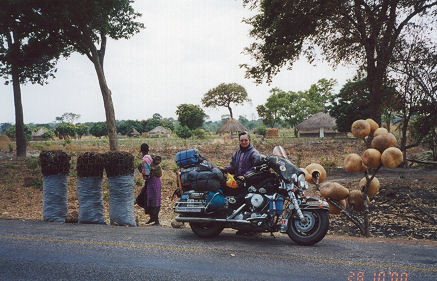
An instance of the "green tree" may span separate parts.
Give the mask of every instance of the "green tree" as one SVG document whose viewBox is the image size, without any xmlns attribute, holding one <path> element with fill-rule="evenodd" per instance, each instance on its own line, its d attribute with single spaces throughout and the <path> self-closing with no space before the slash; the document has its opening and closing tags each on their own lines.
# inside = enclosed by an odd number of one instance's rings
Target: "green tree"
<svg viewBox="0 0 437 281">
<path fill-rule="evenodd" d="M 107 123 L 105 122 L 96 122 L 91 126 L 89 131 L 91 135 L 95 136 L 96 137 L 106 136 L 107 134 L 107 127 L 106 129 Z"/>
<path fill-rule="evenodd" d="M 14 125 L 8 128 L 5 133 L 9 138 L 14 139 L 15 139 L 16 135 L 16 126 Z M 32 132 L 31 128 L 27 125 L 24 125 L 24 129 L 25 137 L 27 141 L 31 140 Z"/>
<path fill-rule="evenodd" d="M 176 113 L 178 116 L 178 120 L 181 126 L 186 126 L 191 130 L 202 127 L 203 124 L 207 116 L 204 112 L 200 107 L 201 106 L 190 104 L 182 104 L 177 107 Z"/>
<path fill-rule="evenodd" d="M 120 134 L 125 135 L 133 128 L 135 128 L 139 133 L 143 133 L 144 131 L 143 125 L 141 121 L 133 120 L 127 120 L 123 121 L 118 121 L 117 124 L 117 130 Z"/>
<path fill-rule="evenodd" d="M 6 131 L 8 129 L 13 126 L 12 125 L 11 123 L 0 123 L 0 134 L 4 134 Z"/>
<path fill-rule="evenodd" d="M 41 136 L 44 140 L 50 140 L 54 138 L 55 137 L 55 133 L 54 130 L 50 129 Z"/>
<path fill-rule="evenodd" d="M 253 27 L 249 34 L 257 40 L 245 49 L 245 52 L 251 55 L 256 61 L 256 66 L 242 65 L 246 70 L 246 76 L 254 79 L 260 84 L 265 78 L 268 82 L 284 67 L 291 68 L 292 64 L 303 54 L 309 61 L 313 61 L 317 54 L 319 47 L 327 61 L 336 64 L 340 62 L 355 63 L 359 66 L 364 66 L 367 77 L 366 81 L 370 100 L 369 116 L 380 124 L 382 109 L 382 98 L 381 94 L 386 76 L 387 67 L 391 60 L 394 47 L 400 35 L 409 31 L 405 27 L 412 23 L 420 25 L 424 33 L 430 32 L 435 24 L 435 15 L 437 3 L 435 0 L 417 0 L 413 1 L 385 0 L 378 1 L 368 0 L 350 0 L 346 1 L 328 0 L 321 1 L 309 0 L 298 1 L 288 0 L 279 1 L 275 0 L 243 0 L 252 10 L 258 9 L 259 13 L 244 21 Z M 416 20 L 420 16 L 420 21 Z"/>
<path fill-rule="evenodd" d="M 336 83 L 335 79 L 321 79 L 316 83 L 311 85 L 308 91 L 293 92 L 289 92 L 289 107 L 284 108 L 282 115 L 284 119 L 284 125 L 295 128 L 295 136 L 297 133 L 296 126 L 304 120 L 310 117 L 310 116 L 319 112 L 325 112 L 330 101 L 334 95 L 334 87 Z"/>
<path fill-rule="evenodd" d="M 93 64 L 97 75 L 100 88 L 104 103 L 109 141 L 111 151 L 118 149 L 115 114 L 112 99 L 112 94 L 107 84 L 104 69 L 104 59 L 106 51 L 107 39 L 109 37 L 113 39 L 127 39 L 138 32 L 144 27 L 142 23 L 135 21 L 140 15 L 133 10 L 130 0 L 81 0 L 71 1 L 67 0 L 55 1 L 44 0 L 51 3 L 42 9 L 42 15 L 48 19 L 47 26 L 62 36 L 62 41 L 67 43 L 76 51 L 86 56 Z"/>
<path fill-rule="evenodd" d="M 0 1 L 0 74 L 5 80 L 6 85 L 12 83 L 13 88 L 15 112 L 15 122 L 16 126 L 15 135 L 17 156 L 22 157 L 26 156 L 26 140 L 21 93 L 21 85 L 29 82 L 33 84 L 45 84 L 50 77 L 54 77 L 56 62 L 64 49 L 64 55 L 67 51 L 58 40 L 58 33 L 49 32 L 43 31 L 40 24 L 46 20 L 41 14 L 38 1 L 28 0 L 16 0 L 14 1 Z"/>
<path fill-rule="evenodd" d="M 245 102 L 249 102 L 250 100 L 246 91 L 244 87 L 236 83 L 224 84 L 226 83 L 221 83 L 221 84 L 205 93 L 201 101 L 202 101 L 203 106 L 208 107 L 214 108 L 219 107 L 224 107 L 228 108 L 231 118 L 233 118 L 233 114 L 231 106 L 230 107 L 231 103 L 238 104 L 242 104 Z"/>
<path fill-rule="evenodd" d="M 176 121 L 172 118 L 165 118 L 161 120 L 161 125 L 165 128 L 170 129 L 168 130 L 174 131 L 175 127 L 175 125 Z"/>
<path fill-rule="evenodd" d="M 401 135 L 400 148 L 403 153 L 404 159 L 404 167 L 407 163 L 407 150 L 421 144 L 426 137 L 429 143 L 429 136 L 431 136 L 437 126 L 437 45 L 430 40 L 429 35 L 417 32 L 414 36 L 410 36 L 402 38 L 397 45 L 394 52 L 395 58 L 389 68 L 390 72 L 391 81 L 397 91 L 397 116 L 399 120 Z M 408 136 L 409 127 L 413 134 Z M 414 126 L 410 123 L 415 119 Z M 430 143 L 432 148 L 433 140 Z"/>
<path fill-rule="evenodd" d="M 162 120 L 154 118 L 152 118 L 145 120 L 141 121 L 142 129 L 143 132 L 148 132 L 152 130 L 158 126 L 161 126 L 162 124 Z"/>
<path fill-rule="evenodd" d="M 284 92 L 277 88 L 275 88 L 270 91 L 272 93 L 264 105 L 260 105 L 256 108 L 259 116 L 263 119 L 263 122 L 266 126 L 273 127 L 278 123 L 280 123 L 281 119 L 283 113 L 285 108 L 290 106 L 288 93 Z"/>
<path fill-rule="evenodd" d="M 61 116 L 59 116 L 55 118 L 57 122 L 61 122 L 62 123 L 64 122 L 69 123 L 73 123 L 80 118 L 80 114 L 70 113 L 65 113 Z"/>
<path fill-rule="evenodd" d="M 327 106 L 333 95 L 333 88 L 337 81 L 333 79 L 321 79 L 316 83 L 311 85 L 309 90 L 296 92 L 291 91 L 287 92 L 277 88 L 271 90 L 271 95 L 267 100 L 266 104 L 258 106 L 257 109 L 259 116 L 263 118 L 263 123 L 268 126 L 272 127 L 277 124 L 293 128 L 305 119 L 314 114 L 319 112 L 323 112 L 327 110 Z"/>
<path fill-rule="evenodd" d="M 176 135 L 181 138 L 186 139 L 191 137 L 192 135 L 192 131 L 188 126 L 184 125 L 180 126 L 179 125 L 176 129 Z"/>
<path fill-rule="evenodd" d="M 328 108 L 329 114 L 336 119 L 336 126 L 338 131 L 343 132 L 349 132 L 354 121 L 358 119 L 368 119 L 371 115 L 371 108 L 370 93 L 366 79 L 361 79 L 357 81 L 348 81 L 342 88 L 339 93 L 331 98 L 331 104 Z M 392 98 L 395 94 L 395 89 L 386 86 L 381 93 L 383 100 L 383 109 L 388 104 L 394 108 L 397 104 L 393 102 Z"/>
<path fill-rule="evenodd" d="M 161 114 L 157 113 L 154 113 L 152 117 L 153 119 L 162 120 L 162 118 Z"/>
<path fill-rule="evenodd" d="M 67 139 L 65 138 L 75 137 L 76 133 L 76 127 L 74 124 L 70 123 L 67 123 L 63 122 L 65 123 L 61 123 L 56 127 L 55 132 L 55 134 L 61 139 Z"/>
<path fill-rule="evenodd" d="M 76 126 L 76 132 L 78 136 L 78 137 L 80 140 L 82 136 L 87 135 L 89 131 L 89 127 L 84 124 L 79 124 L 77 125 Z"/>
</svg>

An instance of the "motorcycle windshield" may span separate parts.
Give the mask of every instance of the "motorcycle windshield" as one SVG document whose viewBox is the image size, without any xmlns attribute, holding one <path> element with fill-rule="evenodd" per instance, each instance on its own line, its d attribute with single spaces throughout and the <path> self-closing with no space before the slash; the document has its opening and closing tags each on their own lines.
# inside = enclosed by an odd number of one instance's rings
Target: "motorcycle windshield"
<svg viewBox="0 0 437 281">
<path fill-rule="evenodd" d="M 292 177 L 295 173 L 297 177 L 298 175 L 303 173 L 302 171 L 295 166 L 287 159 L 281 156 L 274 155 L 272 156 L 267 157 L 267 163 L 270 168 L 271 168 L 287 182 L 291 182 Z"/>
</svg>

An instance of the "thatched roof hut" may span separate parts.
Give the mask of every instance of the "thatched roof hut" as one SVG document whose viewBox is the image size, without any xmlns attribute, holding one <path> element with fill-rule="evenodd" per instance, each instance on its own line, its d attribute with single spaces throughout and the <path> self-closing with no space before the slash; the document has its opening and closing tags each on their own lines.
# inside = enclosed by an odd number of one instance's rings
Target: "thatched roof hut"
<svg viewBox="0 0 437 281">
<path fill-rule="evenodd" d="M 326 136 L 333 136 L 344 135 L 346 134 L 337 132 L 334 128 L 336 124 L 335 119 L 326 113 L 320 112 L 313 115 L 308 119 L 300 123 L 297 127 L 299 131 L 300 136 L 305 137 L 320 137 L 322 138 Z"/>
<path fill-rule="evenodd" d="M 134 128 L 132 128 L 128 131 L 127 136 L 130 137 L 139 137 L 140 135 L 140 133 Z"/>
<path fill-rule="evenodd" d="M 48 129 L 44 127 L 39 128 L 37 131 L 31 133 L 32 140 L 36 141 L 40 140 L 38 141 L 44 140 L 43 136 L 47 131 L 48 133 Z"/>
<path fill-rule="evenodd" d="M 161 126 L 158 126 L 156 127 L 150 131 L 148 133 L 150 137 L 169 137 L 171 135 L 171 131 L 170 130 L 166 128 Z"/>
<path fill-rule="evenodd" d="M 247 131 L 247 128 L 242 125 L 239 121 L 233 118 L 229 118 L 217 131 L 217 134 L 230 133 L 238 133 L 243 131 Z"/>
</svg>

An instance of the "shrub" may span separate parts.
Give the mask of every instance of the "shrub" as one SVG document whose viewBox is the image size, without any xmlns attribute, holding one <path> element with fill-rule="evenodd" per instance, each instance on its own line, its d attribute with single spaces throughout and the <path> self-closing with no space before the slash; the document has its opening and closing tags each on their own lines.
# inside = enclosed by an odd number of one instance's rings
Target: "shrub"
<svg viewBox="0 0 437 281">
<path fill-rule="evenodd" d="M 266 136 L 266 134 L 267 130 L 265 126 L 259 126 L 261 127 L 257 127 L 256 130 L 256 134 L 259 135 Z"/>
<path fill-rule="evenodd" d="M 76 127 L 74 124 L 70 123 L 61 123 L 56 127 L 55 131 L 56 135 L 61 139 L 64 139 L 70 137 L 75 137 L 76 133 Z"/>
<path fill-rule="evenodd" d="M 184 125 L 185 126 L 178 126 L 176 129 L 176 135 L 181 138 L 186 139 L 191 137 L 192 136 L 192 132 L 188 127 Z"/>
<path fill-rule="evenodd" d="M 91 134 L 96 137 L 99 137 L 107 135 L 107 129 L 106 122 L 97 122 L 92 125 L 89 131 L 90 133 Z"/>
<path fill-rule="evenodd" d="M 201 129 L 196 129 L 192 131 L 192 135 L 193 134 L 195 138 L 200 139 L 205 139 L 206 137 L 206 135 L 205 130 Z"/>
<path fill-rule="evenodd" d="M 50 140 L 54 138 L 55 134 L 53 130 L 50 130 L 46 132 L 41 136 L 44 140 Z"/>
<path fill-rule="evenodd" d="M 6 131 L 6 135 L 11 139 L 15 139 L 16 135 L 16 128 L 14 124 L 13 126 L 9 127 Z M 31 136 L 32 132 L 31 128 L 28 125 L 24 125 L 24 130 L 25 136 L 27 141 L 31 140 Z"/>
</svg>

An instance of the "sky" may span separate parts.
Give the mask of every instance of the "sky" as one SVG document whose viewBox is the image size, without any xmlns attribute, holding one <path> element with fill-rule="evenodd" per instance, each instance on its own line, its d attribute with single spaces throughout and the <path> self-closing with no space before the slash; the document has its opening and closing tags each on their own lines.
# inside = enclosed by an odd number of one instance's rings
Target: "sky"
<svg viewBox="0 0 437 281">
<path fill-rule="evenodd" d="M 251 57 L 241 52 L 254 41 L 249 35 L 250 26 L 241 21 L 255 13 L 242 5 L 242 0 L 164 0 L 160 1 L 138 0 L 133 3 L 134 9 L 142 14 L 140 21 L 144 23 L 145 29 L 128 40 L 108 40 L 104 66 L 107 83 L 111 91 L 117 120 L 144 120 L 152 117 L 155 112 L 166 118 L 170 117 L 177 118 L 175 111 L 178 105 L 186 103 L 200 105 L 204 94 L 221 83 L 238 83 L 245 88 L 251 101 L 241 106 L 232 105 L 234 117 L 243 116 L 250 120 L 257 119 L 256 106 L 265 103 L 270 94 L 270 90 L 275 87 L 285 91 L 298 91 L 305 90 L 322 78 L 335 78 L 338 83 L 335 89 L 338 91 L 345 82 L 355 74 L 355 66 L 338 66 L 335 70 L 326 63 L 319 61 L 312 65 L 301 59 L 294 64 L 292 70 L 283 69 L 273 80 L 270 85 L 264 84 L 258 85 L 251 79 L 246 79 L 244 71 L 239 65 L 245 63 L 253 64 Z M 56 77 L 43 86 L 29 84 L 21 86 L 24 117 L 24 123 L 47 123 L 54 122 L 56 117 L 68 112 L 72 112 L 81 116 L 77 122 L 96 122 L 105 120 L 104 104 L 93 65 L 86 56 L 75 54 L 67 59 L 63 59 L 58 63 Z M 13 92 L 12 86 L 0 83 L 0 123 L 6 122 L 15 123 Z M 230 113 L 226 108 L 203 108 L 211 121 L 220 120 L 222 115 Z"/>
</svg>

